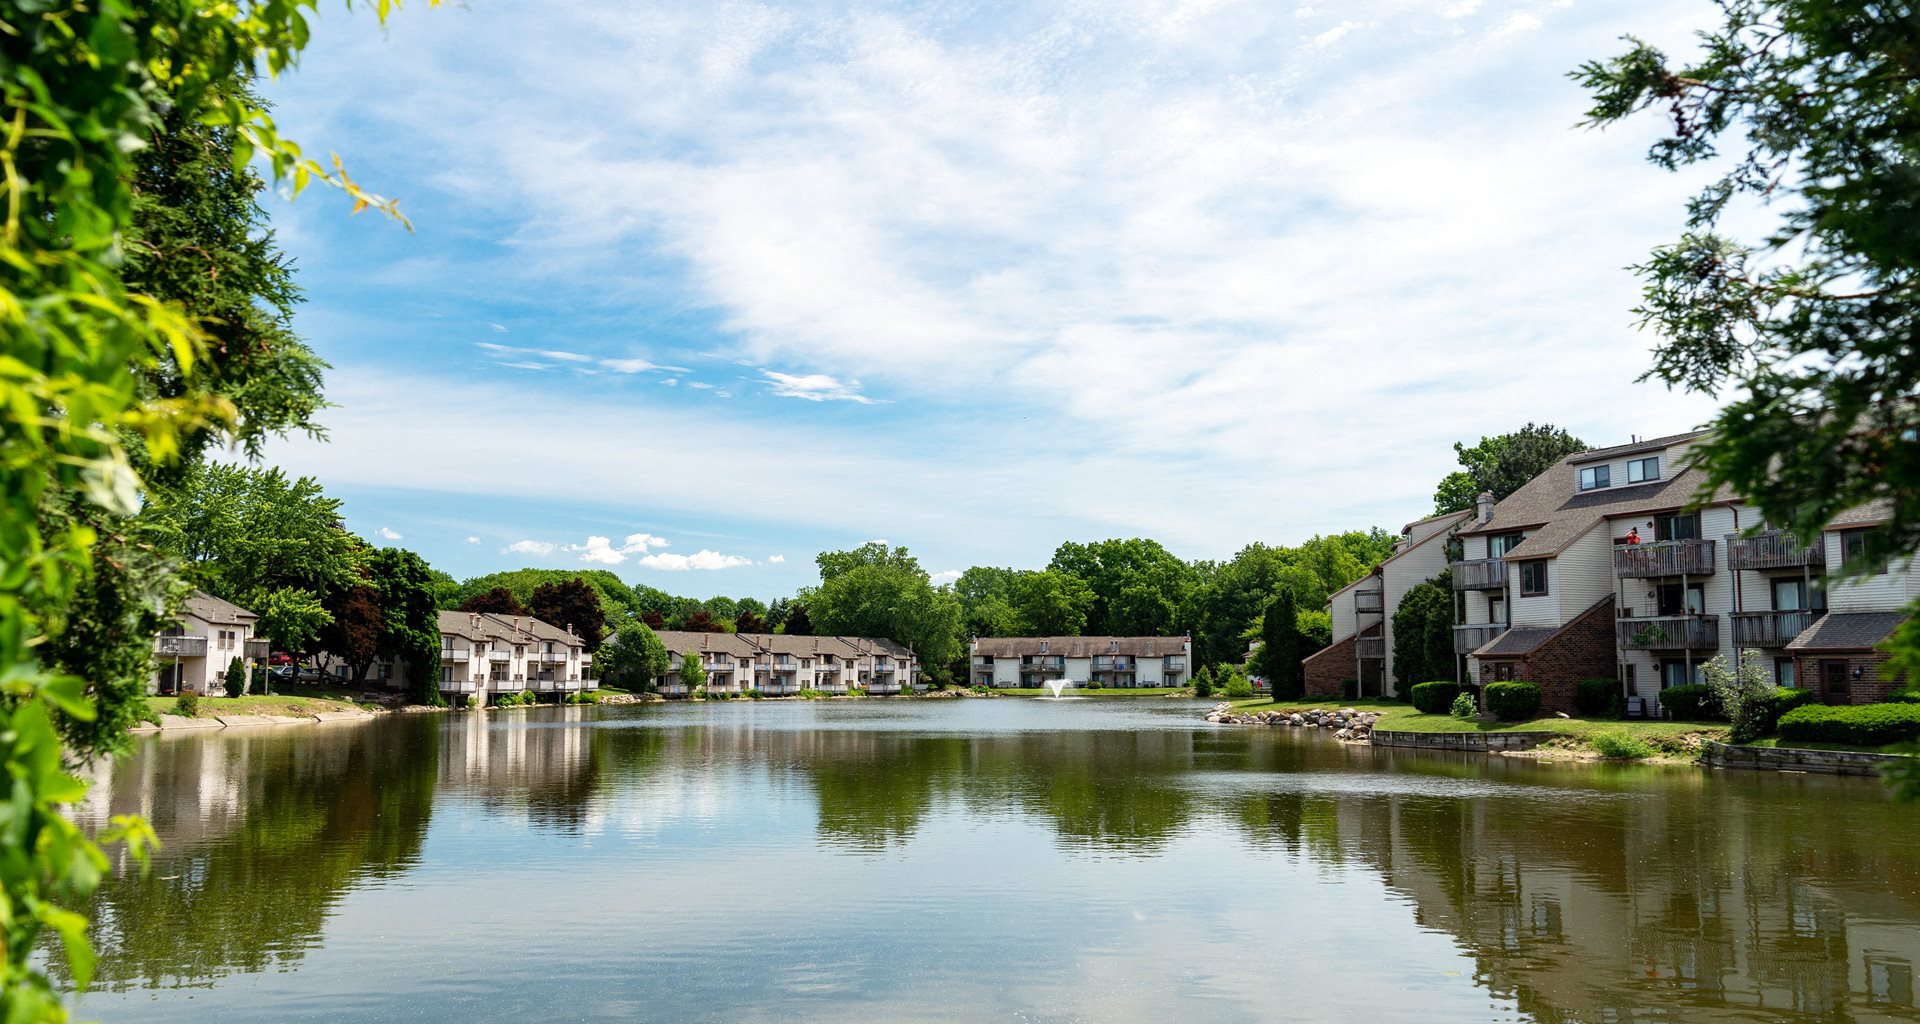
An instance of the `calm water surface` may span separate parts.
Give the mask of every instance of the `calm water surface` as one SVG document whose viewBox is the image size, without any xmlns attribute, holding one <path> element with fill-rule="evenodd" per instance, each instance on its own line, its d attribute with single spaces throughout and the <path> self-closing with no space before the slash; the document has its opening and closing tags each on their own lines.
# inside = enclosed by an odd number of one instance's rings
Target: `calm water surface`
<svg viewBox="0 0 1920 1024">
<path fill-rule="evenodd" d="M 116 877 L 96 899 L 101 979 L 79 1009 L 101 1021 L 1173 1021 L 1918 1021 L 1914 972 L 1920 961 L 1920 808 L 1889 805 L 1873 782 L 1648 768 L 1595 768 L 1343 745 L 1305 732 L 1206 726 L 1190 701 L 1001 701 L 781 703 L 532 710 L 150 738 L 100 785 L 88 814 L 145 813 L 167 843 L 148 875 Z"/>
</svg>

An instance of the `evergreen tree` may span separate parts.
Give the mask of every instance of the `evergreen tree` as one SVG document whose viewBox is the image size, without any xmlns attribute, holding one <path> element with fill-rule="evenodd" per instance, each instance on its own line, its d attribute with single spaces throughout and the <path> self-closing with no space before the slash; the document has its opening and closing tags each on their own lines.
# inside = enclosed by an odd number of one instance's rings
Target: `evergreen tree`
<svg viewBox="0 0 1920 1024">
<path fill-rule="evenodd" d="M 1302 664 L 1306 644 L 1299 627 L 1297 611 L 1291 592 L 1282 589 L 1268 604 L 1264 613 L 1261 650 L 1262 672 L 1268 679 L 1272 696 L 1276 699 L 1296 699 L 1304 695 L 1304 669 Z"/>
<path fill-rule="evenodd" d="M 226 672 L 224 682 L 226 695 L 230 698 L 238 698 L 244 694 L 247 686 L 247 675 L 245 663 L 242 658 L 236 656 L 232 659 Z"/>
</svg>

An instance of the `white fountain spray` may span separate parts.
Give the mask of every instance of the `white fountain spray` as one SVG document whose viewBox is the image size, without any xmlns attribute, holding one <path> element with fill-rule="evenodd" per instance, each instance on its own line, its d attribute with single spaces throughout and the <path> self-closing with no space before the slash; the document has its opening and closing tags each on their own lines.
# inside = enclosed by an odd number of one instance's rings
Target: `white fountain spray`
<svg viewBox="0 0 1920 1024">
<path fill-rule="evenodd" d="M 1061 699 L 1066 688 L 1072 685 L 1072 680 L 1064 678 L 1046 680 L 1047 687 L 1052 690 L 1054 699 Z"/>
</svg>

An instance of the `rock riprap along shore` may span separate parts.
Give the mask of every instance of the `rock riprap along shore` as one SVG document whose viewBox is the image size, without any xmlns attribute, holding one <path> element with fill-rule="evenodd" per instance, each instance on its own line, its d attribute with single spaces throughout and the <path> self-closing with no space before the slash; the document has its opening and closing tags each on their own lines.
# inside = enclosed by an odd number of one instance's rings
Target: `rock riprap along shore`
<svg viewBox="0 0 1920 1024">
<path fill-rule="evenodd" d="M 1316 709 L 1292 712 L 1273 710 L 1238 712 L 1231 703 L 1223 702 L 1214 706 L 1206 717 L 1207 722 L 1220 724 L 1257 725 L 1330 729 L 1335 730 L 1335 738 L 1347 741 L 1369 742 L 1372 730 L 1381 715 L 1352 708 L 1333 710 Z"/>
</svg>

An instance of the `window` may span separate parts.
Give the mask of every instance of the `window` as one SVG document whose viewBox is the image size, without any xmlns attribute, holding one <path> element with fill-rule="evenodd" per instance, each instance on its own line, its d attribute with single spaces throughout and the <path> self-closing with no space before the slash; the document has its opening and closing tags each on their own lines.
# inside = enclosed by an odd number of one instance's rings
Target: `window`
<svg viewBox="0 0 1920 1024">
<path fill-rule="evenodd" d="M 1496 535 L 1488 538 L 1488 558 L 1500 558 L 1520 544 L 1524 535 L 1518 532 Z"/>
<path fill-rule="evenodd" d="M 1782 657 L 1775 660 L 1774 672 L 1776 686 L 1784 688 L 1793 688 L 1796 684 L 1796 667 L 1794 659 Z"/>
<path fill-rule="evenodd" d="M 1678 583 L 1660 585 L 1656 591 L 1656 614 L 1664 616 L 1697 615 L 1704 612 L 1704 595 L 1703 584 L 1690 584 L 1684 588 Z"/>
<path fill-rule="evenodd" d="M 1584 491 L 1605 488 L 1610 486 L 1610 467 L 1605 465 L 1583 468 L 1579 472 L 1579 490 Z"/>
<path fill-rule="evenodd" d="M 1640 483 L 1660 480 L 1660 458 L 1656 456 L 1630 461 L 1627 465 L 1627 477 L 1629 483 Z"/>
<path fill-rule="evenodd" d="M 1670 660 L 1661 662 L 1662 689 L 1686 685 L 1691 685 L 1699 682 L 1699 665 L 1690 665 L 1684 661 L 1674 661 Z"/>
<path fill-rule="evenodd" d="M 1519 563 L 1522 596 L 1545 596 L 1548 592 L 1548 560 L 1541 559 Z"/>
<path fill-rule="evenodd" d="M 1668 541 L 1698 539 L 1700 535 L 1700 523 L 1698 515 L 1687 514 L 1683 515 L 1664 515 L 1656 518 L 1656 539 L 1660 541 Z"/>
<path fill-rule="evenodd" d="M 1871 531 L 1866 529 L 1842 531 L 1841 535 L 1841 547 L 1843 562 L 1848 565 L 1865 564 L 1868 556 L 1868 537 Z M 1871 569 L 1874 574 L 1885 574 L 1888 570 L 1887 564 L 1883 558 Z"/>
<path fill-rule="evenodd" d="M 1494 624 L 1502 624 L 1507 623 L 1504 598 L 1493 597 L 1488 599 L 1488 622 Z"/>
</svg>

